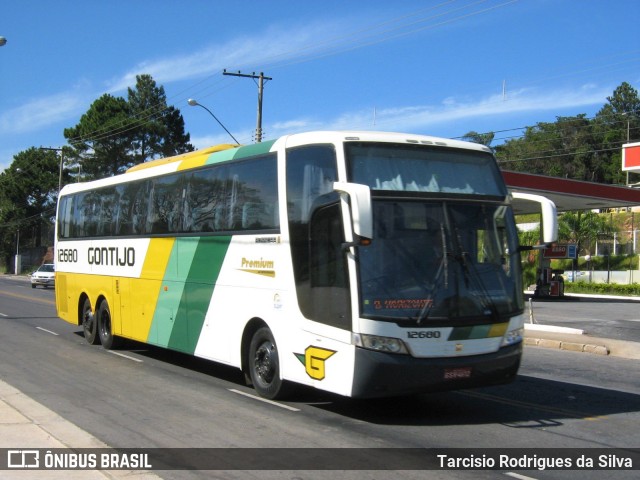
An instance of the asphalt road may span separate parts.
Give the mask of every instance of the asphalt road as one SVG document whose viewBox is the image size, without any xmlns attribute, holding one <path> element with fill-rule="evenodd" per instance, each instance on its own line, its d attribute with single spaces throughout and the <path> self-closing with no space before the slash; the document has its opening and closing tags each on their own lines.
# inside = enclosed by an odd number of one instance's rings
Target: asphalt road
<svg viewBox="0 0 640 480">
<path fill-rule="evenodd" d="M 585 330 L 586 334 L 590 336 L 640 342 L 640 301 L 633 300 L 581 297 L 566 296 L 560 299 L 533 299 L 532 304 L 535 321 L 539 324 L 561 326 Z"/>
<path fill-rule="evenodd" d="M 80 329 L 56 318 L 53 290 L 31 289 L 27 282 L 0 277 L 0 378 L 111 446 L 138 448 L 171 447 L 271 447 L 490 448 L 566 448 L 637 447 L 640 428 L 640 370 L 635 360 L 527 347 L 518 380 L 507 386 L 395 399 L 357 401 L 306 390 L 288 402 L 266 403 L 254 398 L 237 370 L 177 354 L 132 343 L 112 353 L 86 343 Z M 339 472 L 339 478 L 496 479 L 514 478 L 511 471 L 419 471 L 375 472 Z M 156 473 L 166 479 L 227 478 L 234 479 L 257 478 L 333 478 L 329 472 L 253 471 L 209 472 L 161 471 Z M 600 479 L 603 475 L 616 479 L 637 479 L 637 471 L 541 471 L 516 471 L 532 479 Z M 617 304 L 608 306 L 607 312 L 617 311 Z M 545 313 L 560 304 L 547 304 Z"/>
</svg>

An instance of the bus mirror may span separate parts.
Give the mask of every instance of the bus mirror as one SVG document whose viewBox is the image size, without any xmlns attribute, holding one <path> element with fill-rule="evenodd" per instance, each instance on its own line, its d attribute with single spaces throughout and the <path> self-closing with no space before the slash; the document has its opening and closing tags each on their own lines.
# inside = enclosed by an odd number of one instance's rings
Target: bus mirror
<svg viewBox="0 0 640 480">
<path fill-rule="evenodd" d="M 353 231 L 356 235 L 367 239 L 371 239 L 373 235 L 373 226 L 371 202 L 370 188 L 366 185 L 353 183 L 341 182 L 335 182 L 333 186 L 334 190 L 341 193 L 346 193 L 350 199 L 352 224 L 353 224 Z"/>
<path fill-rule="evenodd" d="M 512 197 L 516 199 L 534 202 L 540 204 L 541 208 L 541 220 L 542 240 L 543 244 L 550 244 L 557 241 L 558 230 L 556 206 L 553 202 L 544 196 L 519 192 L 512 192 Z"/>
</svg>

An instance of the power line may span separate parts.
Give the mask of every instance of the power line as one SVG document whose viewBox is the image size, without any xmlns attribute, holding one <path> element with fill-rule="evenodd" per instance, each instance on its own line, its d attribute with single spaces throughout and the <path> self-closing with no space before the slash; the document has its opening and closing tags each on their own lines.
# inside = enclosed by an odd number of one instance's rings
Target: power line
<svg viewBox="0 0 640 480">
<path fill-rule="evenodd" d="M 506 160 L 498 160 L 498 164 L 501 165 L 508 163 L 512 163 L 526 161 L 537 160 L 570 156 L 575 156 L 577 152 L 566 152 L 564 153 L 557 153 L 550 155 L 522 158 Z M 581 154 L 593 153 L 597 153 L 620 150 L 622 143 L 619 144 L 621 145 L 617 147 L 598 149 L 589 150 L 582 152 L 578 152 Z"/>
<path fill-rule="evenodd" d="M 469 13 L 431 25 L 420 25 L 426 22 L 470 8 L 488 1 L 489 0 L 478 0 L 456 8 L 407 23 L 399 23 L 404 20 L 417 17 L 424 12 L 434 11 L 451 3 L 455 0 L 448 0 L 437 5 L 421 9 L 350 33 L 320 42 L 315 42 L 304 47 L 279 54 L 267 59 L 262 63 L 277 65 L 276 58 L 281 57 L 292 59 L 279 64 L 280 67 L 297 63 L 309 61 L 380 43 L 428 29 L 459 21 L 469 17 L 497 9 L 518 1 L 510 0 L 500 4 L 491 6 L 482 10 Z M 131 125 L 121 122 L 105 126 L 74 138 L 68 139 L 69 143 L 104 140 L 111 137 L 123 134 L 145 124 L 156 116 L 161 115 L 162 111 L 155 110 L 159 106 L 153 106 L 143 112 L 143 116 Z M 256 133 L 257 138 L 262 139 L 262 125 Z M 329 51 L 318 52 L 322 47 L 329 47 Z M 208 79 L 204 79 L 193 86 L 203 83 Z M 395 23 L 401 25 L 386 28 Z M 312 53 L 303 53 L 310 50 Z M 186 102 L 186 97 L 181 100 Z M 194 87 L 189 87 L 186 91 Z"/>
</svg>

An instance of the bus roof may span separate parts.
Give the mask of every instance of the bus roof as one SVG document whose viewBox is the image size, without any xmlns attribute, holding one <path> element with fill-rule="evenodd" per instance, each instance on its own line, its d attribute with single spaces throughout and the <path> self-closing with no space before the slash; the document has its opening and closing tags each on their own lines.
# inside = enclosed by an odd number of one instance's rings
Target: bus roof
<svg viewBox="0 0 640 480">
<path fill-rule="evenodd" d="M 470 150 L 475 150 L 492 153 L 490 148 L 480 144 L 446 138 L 407 133 L 372 131 L 312 131 L 288 135 L 282 138 L 286 143 L 286 148 L 310 143 L 362 141 L 367 142 L 371 141 L 439 146 L 439 147 L 458 148 Z"/>
<path fill-rule="evenodd" d="M 425 145 L 447 148 L 462 148 L 487 152 L 491 152 L 490 148 L 479 144 L 437 137 L 404 133 L 369 131 L 313 131 L 286 135 L 277 139 L 243 146 L 239 145 L 225 144 L 218 145 L 171 157 L 163 158 L 136 165 L 130 168 L 123 174 L 83 183 L 68 184 L 63 188 L 62 195 L 99 187 L 117 184 L 123 181 L 128 181 L 157 175 L 161 175 L 221 162 L 264 154 L 273 150 L 274 144 L 284 144 L 285 148 L 300 146 L 314 143 L 363 142 L 371 141 Z"/>
<path fill-rule="evenodd" d="M 171 157 L 162 158 L 138 164 L 128 169 L 125 173 L 130 173 L 141 170 L 171 163 L 197 159 L 201 157 L 207 157 L 212 153 L 239 147 L 236 145 L 224 144 L 214 146 L 203 149 L 190 152 Z"/>
</svg>

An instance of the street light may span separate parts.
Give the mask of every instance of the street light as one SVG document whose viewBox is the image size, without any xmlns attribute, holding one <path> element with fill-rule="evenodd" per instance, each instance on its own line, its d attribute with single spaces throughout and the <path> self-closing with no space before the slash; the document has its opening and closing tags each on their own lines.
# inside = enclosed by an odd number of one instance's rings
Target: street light
<svg viewBox="0 0 640 480">
<path fill-rule="evenodd" d="M 191 106 L 199 106 L 206 110 L 219 124 L 232 138 L 235 142 L 235 143 L 239 145 L 240 143 L 229 131 L 212 112 L 206 107 L 196 101 L 196 100 L 192 99 L 188 99 L 187 103 Z"/>
</svg>

